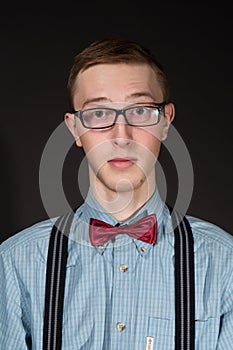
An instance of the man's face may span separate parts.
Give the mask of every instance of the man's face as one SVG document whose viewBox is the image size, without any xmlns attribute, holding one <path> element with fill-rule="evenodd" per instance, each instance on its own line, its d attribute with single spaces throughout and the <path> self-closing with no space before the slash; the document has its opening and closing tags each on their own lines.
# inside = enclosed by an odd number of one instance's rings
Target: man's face
<svg viewBox="0 0 233 350">
<path fill-rule="evenodd" d="M 95 186 L 95 190 L 100 194 L 113 194 L 117 192 L 138 191 L 149 191 L 149 187 L 155 186 L 155 163 L 158 157 L 160 149 L 161 141 L 165 139 L 167 134 L 168 128 L 174 116 L 174 108 L 172 104 L 168 104 L 159 123 L 157 125 L 146 127 L 135 127 L 126 124 L 123 115 L 119 115 L 116 124 L 110 128 L 97 130 L 92 130 L 84 128 L 79 118 L 74 117 L 74 115 L 67 113 L 65 117 L 66 122 L 69 128 L 75 137 L 77 145 L 83 148 L 88 160 L 89 167 L 90 183 L 91 187 Z M 138 104 L 159 103 L 163 102 L 163 94 L 154 71 L 150 66 L 143 64 L 128 64 L 121 63 L 117 64 L 101 64 L 93 66 L 78 75 L 76 82 L 76 87 L 74 97 L 74 102 L 75 110 L 86 109 L 96 107 L 111 107 L 116 109 L 120 109 Z M 74 124 L 74 118 L 78 119 Z"/>
</svg>

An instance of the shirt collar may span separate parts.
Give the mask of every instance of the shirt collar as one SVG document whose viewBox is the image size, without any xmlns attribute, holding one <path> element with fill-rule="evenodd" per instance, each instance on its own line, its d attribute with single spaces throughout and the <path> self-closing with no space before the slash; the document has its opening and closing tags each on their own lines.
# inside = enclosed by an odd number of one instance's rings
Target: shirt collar
<svg viewBox="0 0 233 350">
<path fill-rule="evenodd" d="M 84 203 L 76 212 L 72 225 L 71 231 L 70 238 L 76 241 L 81 244 L 87 245 L 92 247 L 89 238 L 88 227 L 90 218 L 93 217 L 106 222 L 111 225 L 115 226 L 117 224 L 123 225 L 132 223 L 147 215 L 156 214 L 158 228 L 158 232 L 157 243 L 161 238 L 161 236 L 164 230 L 164 211 L 165 205 L 161 198 L 157 189 L 150 198 L 145 204 L 133 217 L 128 220 L 124 222 L 119 222 L 104 209 L 93 196 L 90 190 L 89 190 Z M 135 246 L 136 244 L 137 249 L 142 256 L 145 256 L 152 246 L 142 241 L 133 239 Z M 132 242 L 132 238 L 127 235 L 120 235 L 115 238 L 114 246 L 116 247 L 124 244 L 128 244 Z M 113 244 L 111 241 L 100 247 L 94 247 L 102 255 L 106 248 L 111 248 Z"/>
</svg>

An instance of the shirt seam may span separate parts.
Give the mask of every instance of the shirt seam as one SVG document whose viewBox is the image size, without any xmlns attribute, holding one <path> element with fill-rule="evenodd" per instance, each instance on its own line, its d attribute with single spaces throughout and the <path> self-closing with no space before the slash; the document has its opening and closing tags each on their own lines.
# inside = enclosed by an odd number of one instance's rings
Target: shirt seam
<svg viewBox="0 0 233 350">
<path fill-rule="evenodd" d="M 29 246 L 34 246 L 38 244 L 38 242 L 49 242 L 50 237 L 50 233 L 49 236 L 44 238 L 39 237 L 38 239 L 34 240 L 35 241 L 30 240 L 30 242 L 26 242 L 14 244 L 14 246 L 10 246 L 5 248 L 1 251 L 0 250 L 0 255 L 4 257 L 4 256 L 7 257 L 13 254 L 11 253 L 18 250 L 18 249 L 27 248 Z"/>
<path fill-rule="evenodd" d="M 220 240 L 218 239 L 220 238 L 216 237 L 211 236 L 211 237 L 204 232 L 200 232 L 195 228 L 191 226 L 191 228 L 194 236 L 194 240 L 197 240 L 201 238 L 207 243 L 214 244 L 216 244 L 222 248 L 226 249 L 228 251 L 233 251 L 233 245 L 230 244 L 232 243 L 227 244 L 227 243 Z"/>
</svg>

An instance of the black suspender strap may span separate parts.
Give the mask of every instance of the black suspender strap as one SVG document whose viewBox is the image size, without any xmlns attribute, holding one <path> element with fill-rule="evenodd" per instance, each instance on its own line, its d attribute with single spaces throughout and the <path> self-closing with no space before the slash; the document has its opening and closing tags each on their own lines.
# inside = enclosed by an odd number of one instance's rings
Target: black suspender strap
<svg viewBox="0 0 233 350">
<path fill-rule="evenodd" d="M 173 213 L 169 207 L 171 214 L 173 223 L 175 239 L 175 312 L 176 318 L 175 325 L 175 350 L 195 350 L 195 282 L 194 277 L 195 273 L 194 268 L 194 254 L 193 247 L 194 245 L 192 231 L 189 223 L 186 217 L 182 217 L 178 212 L 173 211 Z"/>
<path fill-rule="evenodd" d="M 67 257 L 68 239 L 69 230 L 73 217 L 74 212 L 72 212 L 58 218 L 52 229 L 50 239 L 48 251 L 47 264 L 46 280 L 45 301 L 44 322 L 43 345 L 43 350 L 60 350 L 62 342 L 62 329 L 63 309 L 63 305 L 65 281 Z"/>
<path fill-rule="evenodd" d="M 175 323 L 175 350 L 195 350 L 195 301 L 194 266 L 193 237 L 190 225 L 186 217 L 182 217 L 178 212 L 174 211 L 168 205 L 171 215 L 174 229 L 175 241 L 175 312 L 176 316 Z M 47 262 L 45 301 L 43 340 L 43 350 L 62 350 L 62 328 L 64 295 L 68 244 L 68 237 L 71 224 L 74 216 L 74 211 L 58 218 L 52 229 L 50 238 Z"/>
</svg>

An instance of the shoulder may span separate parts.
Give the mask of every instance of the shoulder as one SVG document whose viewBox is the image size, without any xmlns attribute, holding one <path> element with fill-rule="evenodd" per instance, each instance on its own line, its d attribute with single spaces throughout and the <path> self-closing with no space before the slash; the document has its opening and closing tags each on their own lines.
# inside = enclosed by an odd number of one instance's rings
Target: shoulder
<svg viewBox="0 0 233 350">
<path fill-rule="evenodd" d="M 38 222 L 18 232 L 4 241 L 0 246 L 0 254 L 3 255 L 16 252 L 21 250 L 25 250 L 28 247 L 32 248 L 33 246 L 37 246 L 41 244 L 45 244 L 49 241 L 50 235 L 53 225 L 58 217 L 54 217 L 54 218 L 41 221 Z"/>
<path fill-rule="evenodd" d="M 213 223 L 207 221 L 193 216 L 187 215 L 186 217 L 189 222 L 193 232 L 194 240 L 200 241 L 213 246 L 224 248 L 228 250 L 233 251 L 233 235 L 228 232 L 222 228 Z"/>
</svg>

